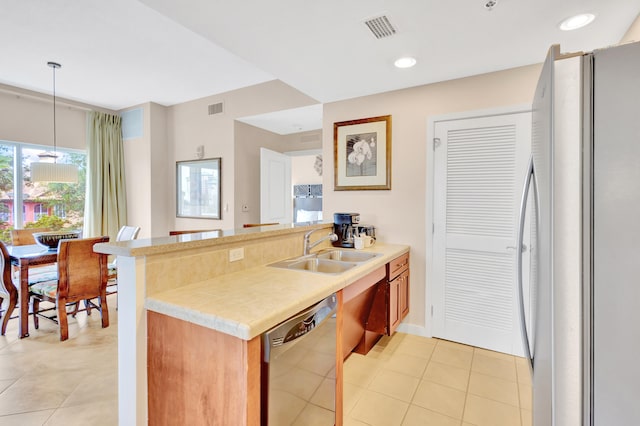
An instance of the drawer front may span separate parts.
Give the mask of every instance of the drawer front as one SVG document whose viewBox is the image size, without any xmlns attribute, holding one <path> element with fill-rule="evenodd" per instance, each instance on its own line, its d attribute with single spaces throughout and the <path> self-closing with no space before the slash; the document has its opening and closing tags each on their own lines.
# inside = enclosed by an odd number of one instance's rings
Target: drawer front
<svg viewBox="0 0 640 426">
<path fill-rule="evenodd" d="M 388 263 L 388 267 L 387 276 L 389 280 L 393 279 L 405 270 L 407 270 L 409 266 L 409 253 L 405 253 L 405 254 L 393 260 Z"/>
</svg>

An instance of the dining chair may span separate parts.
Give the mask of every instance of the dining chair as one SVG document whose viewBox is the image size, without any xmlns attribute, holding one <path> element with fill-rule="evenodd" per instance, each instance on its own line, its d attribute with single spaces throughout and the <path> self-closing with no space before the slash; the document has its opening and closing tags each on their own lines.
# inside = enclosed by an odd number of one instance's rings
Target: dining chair
<svg viewBox="0 0 640 426">
<path fill-rule="evenodd" d="M 47 232 L 52 230 L 49 228 L 28 228 L 24 229 L 13 229 L 10 231 L 12 243 L 11 241 L 12 246 L 30 245 L 37 244 L 32 234 L 39 232 Z"/>
<path fill-rule="evenodd" d="M 198 230 L 174 230 L 169 232 L 169 236 L 174 236 L 186 234 L 199 233 L 213 232 L 222 231 L 219 229 L 202 229 Z"/>
<path fill-rule="evenodd" d="M 106 295 L 107 275 L 107 255 L 94 252 L 92 247 L 96 244 L 110 241 L 108 236 L 92 238 L 61 240 L 58 251 L 58 279 L 37 283 L 29 286 L 29 295 L 33 304 L 34 325 L 37 330 L 39 326 L 39 316 L 58 322 L 61 342 L 68 339 L 68 324 L 66 308 L 67 304 L 76 304 L 81 301 L 85 302 L 85 310 L 89 313 L 92 308 L 96 308 L 101 314 L 102 328 L 109 327 L 109 315 Z M 55 303 L 57 315 L 50 317 L 40 313 L 40 303 L 43 301 Z M 92 299 L 99 298 L 99 305 L 94 304 Z"/>
<path fill-rule="evenodd" d="M 114 261 L 108 264 L 108 274 L 107 291 L 107 295 L 109 295 L 117 293 L 117 257 Z M 117 242 L 123 241 L 127 241 L 136 239 L 140 230 L 140 227 L 132 226 L 128 226 L 126 225 L 121 227 L 116 237 Z"/>
<path fill-rule="evenodd" d="M 49 228 L 27 228 L 23 229 L 13 229 L 10 231 L 11 239 L 11 246 L 35 245 L 36 242 L 32 234 L 39 232 L 48 232 L 52 230 Z M 34 277 L 38 274 L 43 277 L 49 276 L 55 273 L 56 265 L 40 265 L 32 268 L 31 276 Z M 19 268 L 15 266 L 13 268 L 13 275 L 14 279 L 18 279 Z"/>
<path fill-rule="evenodd" d="M 276 223 L 247 223 L 243 224 L 243 228 L 259 227 L 262 226 L 278 225 L 280 223 L 274 222 Z"/>
<path fill-rule="evenodd" d="M 12 278 L 10 259 L 8 252 L 3 242 L 0 240 L 0 249 L 1 253 L 0 262 L 0 317 L 2 321 L 0 331 L 0 335 L 5 335 L 7 325 L 12 313 L 16 306 L 18 301 L 18 291 L 13 283 Z M 7 306 L 4 310 L 2 308 L 6 298 Z"/>
</svg>

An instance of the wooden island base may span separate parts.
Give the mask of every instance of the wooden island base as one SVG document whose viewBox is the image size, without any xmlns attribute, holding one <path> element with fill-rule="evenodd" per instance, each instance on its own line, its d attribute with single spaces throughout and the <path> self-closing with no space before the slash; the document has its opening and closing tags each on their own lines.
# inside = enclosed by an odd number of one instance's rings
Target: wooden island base
<svg viewBox="0 0 640 426">
<path fill-rule="evenodd" d="M 229 424 L 229 419 L 234 419 L 235 424 L 256 426 L 260 425 L 260 365 L 261 341 L 259 336 L 249 341 L 242 340 L 224 333 L 154 312 L 148 310 L 148 413 L 149 425 L 216 425 Z"/>
<path fill-rule="evenodd" d="M 148 423 L 153 426 L 181 424 L 196 425 L 223 425 L 230 424 L 254 426 L 261 425 L 261 396 L 265 386 L 261 383 L 262 359 L 262 341 L 260 335 L 248 341 L 205 327 L 152 311 L 147 311 L 148 335 L 147 343 L 148 411 Z M 336 319 L 336 426 L 343 425 L 343 360 L 353 351 L 366 354 L 383 334 L 391 335 L 408 312 L 409 302 L 409 257 L 407 253 L 376 269 L 337 292 L 338 304 Z"/>
</svg>

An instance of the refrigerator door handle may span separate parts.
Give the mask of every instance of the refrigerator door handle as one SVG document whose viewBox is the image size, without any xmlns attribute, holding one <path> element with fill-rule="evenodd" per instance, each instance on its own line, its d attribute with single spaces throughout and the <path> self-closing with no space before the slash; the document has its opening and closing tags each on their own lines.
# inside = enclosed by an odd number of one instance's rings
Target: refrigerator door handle
<svg viewBox="0 0 640 426">
<path fill-rule="evenodd" d="M 530 157 L 529 163 L 527 168 L 520 206 L 518 232 L 516 247 L 517 276 L 517 280 L 520 314 L 521 322 L 520 322 L 525 355 L 533 368 L 533 360 L 531 355 L 531 351 L 528 332 L 526 322 L 524 304 L 523 275 L 523 264 L 522 260 L 524 244 L 524 235 L 525 217 L 529 191 L 535 174 L 533 162 L 533 157 Z"/>
</svg>

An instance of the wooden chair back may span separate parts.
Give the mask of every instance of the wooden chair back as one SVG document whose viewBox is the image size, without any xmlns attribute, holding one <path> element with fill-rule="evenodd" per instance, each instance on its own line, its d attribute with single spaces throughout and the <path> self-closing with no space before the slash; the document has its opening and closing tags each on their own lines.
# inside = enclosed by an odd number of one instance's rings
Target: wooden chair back
<svg viewBox="0 0 640 426">
<path fill-rule="evenodd" d="M 0 334 L 5 335 L 7 324 L 17 303 L 18 296 L 18 292 L 12 280 L 12 275 L 9 255 L 4 243 L 0 241 L 0 304 L 0 316 L 2 319 Z M 8 303 L 4 313 L 3 314 L 1 309 L 4 299 L 8 299 Z"/>
<path fill-rule="evenodd" d="M 110 241 L 108 236 L 94 238 L 61 240 L 58 255 L 58 303 L 66 303 L 90 299 L 97 297 L 106 298 L 107 272 L 108 255 L 94 252 L 92 247 L 96 244 Z"/>
<path fill-rule="evenodd" d="M 108 235 L 103 237 L 79 239 L 64 239 L 59 242 L 57 263 L 58 269 L 58 280 L 54 281 L 55 289 L 51 291 L 50 282 L 37 283 L 32 285 L 29 292 L 32 301 L 35 329 L 39 328 L 38 316 L 45 312 L 39 309 L 40 301 L 54 302 L 58 317 L 46 317 L 58 322 L 61 341 L 67 340 L 69 336 L 67 313 L 67 304 L 76 302 L 76 310 L 71 314 L 75 315 L 78 311 L 78 302 L 84 301 L 88 315 L 92 305 L 100 311 L 102 319 L 102 328 L 109 327 L 109 315 L 106 297 L 107 275 L 107 255 L 94 252 L 92 247 L 96 244 L 110 241 Z M 99 298 L 100 306 L 95 305 L 90 301 L 95 298 Z"/>
<path fill-rule="evenodd" d="M 0 240 L 0 250 L 1 254 L 0 259 L 0 298 L 5 297 L 13 293 L 17 294 L 17 290 L 14 284 L 13 285 L 12 277 L 10 259 L 8 252 L 4 243 Z"/>
<path fill-rule="evenodd" d="M 243 224 L 243 228 L 258 227 L 263 226 L 278 225 L 279 223 L 275 222 L 277 223 L 247 223 Z"/>
<path fill-rule="evenodd" d="M 172 236 L 195 233 L 210 232 L 216 232 L 221 230 L 219 229 L 209 229 L 205 230 L 178 230 L 170 231 L 168 235 Z"/>
<path fill-rule="evenodd" d="M 52 230 L 49 228 L 28 228 L 26 229 L 14 229 L 10 231 L 13 246 L 30 245 L 37 244 L 33 236 L 33 233 L 40 232 L 47 232 Z"/>
</svg>

